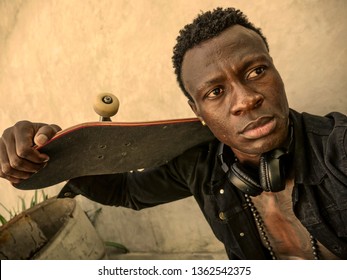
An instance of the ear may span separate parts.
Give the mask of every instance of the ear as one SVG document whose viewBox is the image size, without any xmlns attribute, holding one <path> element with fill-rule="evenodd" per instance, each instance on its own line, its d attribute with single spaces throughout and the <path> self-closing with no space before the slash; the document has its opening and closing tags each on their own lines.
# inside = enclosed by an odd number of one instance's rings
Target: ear
<svg viewBox="0 0 347 280">
<path fill-rule="evenodd" d="M 195 101 L 189 100 L 188 99 L 188 103 L 192 110 L 199 119 L 204 126 L 206 125 L 205 121 L 203 119 L 200 114 L 198 109 L 195 103 L 193 102 Z"/>
<path fill-rule="evenodd" d="M 195 101 L 189 100 L 188 99 L 188 103 L 190 107 L 195 114 L 200 120 L 201 118 L 201 117 L 199 113 L 195 103 L 193 102 Z"/>
</svg>

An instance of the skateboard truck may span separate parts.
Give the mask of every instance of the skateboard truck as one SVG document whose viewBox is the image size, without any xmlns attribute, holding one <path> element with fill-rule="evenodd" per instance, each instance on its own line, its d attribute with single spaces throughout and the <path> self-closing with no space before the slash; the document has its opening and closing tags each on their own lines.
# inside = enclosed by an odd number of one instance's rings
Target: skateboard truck
<svg viewBox="0 0 347 280">
<path fill-rule="evenodd" d="M 115 115 L 118 111 L 119 107 L 119 102 L 118 98 L 114 95 L 109 93 L 102 93 L 97 95 L 93 105 L 94 110 L 100 117 L 99 119 L 101 122 L 106 121 L 111 121 L 111 117 Z"/>
</svg>

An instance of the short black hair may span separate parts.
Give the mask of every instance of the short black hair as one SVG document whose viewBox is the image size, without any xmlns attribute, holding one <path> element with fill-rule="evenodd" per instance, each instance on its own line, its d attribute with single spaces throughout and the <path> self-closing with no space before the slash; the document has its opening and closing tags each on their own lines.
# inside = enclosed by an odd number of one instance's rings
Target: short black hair
<svg viewBox="0 0 347 280">
<path fill-rule="evenodd" d="M 179 31 L 179 35 L 176 40 L 177 42 L 173 49 L 173 53 L 172 60 L 178 84 L 185 95 L 189 100 L 193 100 L 185 88 L 181 76 L 181 72 L 183 59 L 186 52 L 201 43 L 218 35 L 228 28 L 235 25 L 240 25 L 254 31 L 261 36 L 266 46 L 267 50 L 270 50 L 266 39 L 262 33 L 260 28 L 255 27 L 241 11 L 234 8 L 224 8 L 218 7 L 211 11 L 205 12 L 198 15 L 191 24 L 186 25 L 183 29 Z"/>
</svg>

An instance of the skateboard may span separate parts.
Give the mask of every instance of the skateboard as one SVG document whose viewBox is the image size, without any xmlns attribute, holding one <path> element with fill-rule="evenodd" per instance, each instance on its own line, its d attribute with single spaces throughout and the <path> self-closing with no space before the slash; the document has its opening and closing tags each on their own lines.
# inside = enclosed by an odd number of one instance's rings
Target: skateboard
<svg viewBox="0 0 347 280">
<path fill-rule="evenodd" d="M 26 190 L 44 188 L 75 178 L 83 176 L 120 173 L 155 167 L 162 165 L 181 154 L 185 151 L 195 146 L 214 139 L 212 132 L 196 118 L 181 119 L 146 122 L 111 122 L 110 118 L 119 108 L 113 108 L 116 97 L 108 95 L 112 100 L 98 97 L 94 110 L 99 114 L 102 121 L 96 122 L 83 123 L 61 131 L 43 146 L 36 148 L 41 152 L 47 154 L 50 158 L 46 166 L 29 178 L 16 185 L 17 188 Z M 111 109 L 106 108 L 110 105 Z"/>
</svg>

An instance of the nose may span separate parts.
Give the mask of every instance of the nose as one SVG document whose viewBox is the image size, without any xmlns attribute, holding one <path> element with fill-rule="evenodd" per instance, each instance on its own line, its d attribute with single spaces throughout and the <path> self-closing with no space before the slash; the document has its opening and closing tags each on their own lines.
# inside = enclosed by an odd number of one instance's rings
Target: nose
<svg viewBox="0 0 347 280">
<path fill-rule="evenodd" d="M 260 107 L 264 100 L 264 99 L 263 95 L 255 91 L 248 87 L 241 85 L 236 86 L 238 87 L 234 87 L 234 95 L 232 99 L 231 112 L 234 115 L 240 115 L 248 111 L 250 111 L 259 107 Z"/>
</svg>

